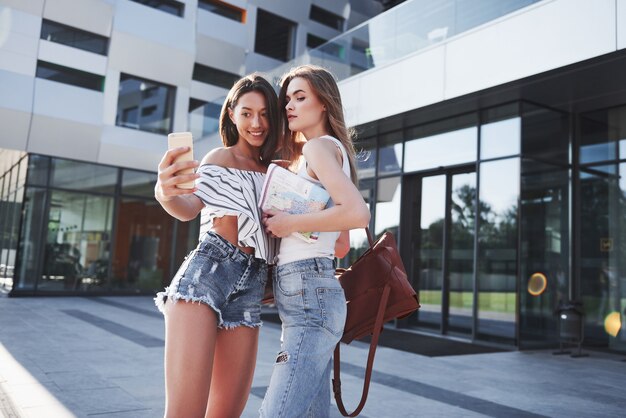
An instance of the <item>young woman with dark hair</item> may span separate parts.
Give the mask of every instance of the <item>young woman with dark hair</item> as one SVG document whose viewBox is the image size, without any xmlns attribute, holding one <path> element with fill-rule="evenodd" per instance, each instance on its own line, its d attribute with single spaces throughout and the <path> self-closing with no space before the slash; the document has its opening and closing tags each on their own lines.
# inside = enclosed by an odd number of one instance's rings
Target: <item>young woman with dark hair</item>
<svg viewBox="0 0 626 418">
<path fill-rule="evenodd" d="M 169 214 L 182 221 L 194 219 L 201 211 L 202 217 L 199 245 L 186 258 L 168 287 L 154 299 L 165 318 L 165 357 L 166 417 L 238 417 L 242 413 L 250 391 L 256 360 L 260 320 L 260 304 L 267 276 L 267 261 L 273 261 L 278 242 L 264 233 L 258 201 L 267 167 L 278 146 L 280 113 L 274 88 L 263 78 L 254 74 L 240 79 L 230 91 L 222 107 L 219 130 L 225 147 L 213 150 L 203 157 L 199 167 L 197 162 L 174 162 L 176 157 L 188 151 L 187 146 L 167 151 L 159 165 L 155 197 Z M 195 179 L 195 189 L 183 189 L 176 186 Z M 189 167 L 198 167 L 196 174 L 176 174 Z"/>
</svg>

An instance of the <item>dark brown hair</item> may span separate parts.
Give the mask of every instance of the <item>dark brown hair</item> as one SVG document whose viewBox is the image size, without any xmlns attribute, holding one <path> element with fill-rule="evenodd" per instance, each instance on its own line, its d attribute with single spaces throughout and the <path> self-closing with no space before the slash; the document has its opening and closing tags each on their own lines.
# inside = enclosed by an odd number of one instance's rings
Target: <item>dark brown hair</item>
<svg viewBox="0 0 626 418">
<path fill-rule="evenodd" d="M 342 103 L 338 86 L 334 77 L 329 71 L 321 67 L 313 65 L 303 65 L 292 69 L 283 76 L 280 83 L 281 87 L 278 102 L 282 113 L 285 111 L 287 90 L 290 82 L 295 78 L 301 78 L 307 81 L 312 88 L 312 92 L 326 108 L 326 130 L 343 144 L 346 150 L 350 165 L 351 179 L 354 184 L 358 186 L 355 158 L 355 150 L 352 140 L 353 132 L 347 128 L 345 123 Z M 282 131 L 280 136 L 282 140 L 280 148 L 282 158 L 292 161 L 300 156 L 302 149 L 301 132 L 290 132 L 287 119 L 283 117 L 281 125 Z"/>
<path fill-rule="evenodd" d="M 219 120 L 219 130 L 224 147 L 229 147 L 234 145 L 238 142 L 239 136 L 236 125 L 232 121 L 229 116 L 229 109 L 234 110 L 240 98 L 247 93 L 252 92 L 258 92 L 264 96 L 266 104 L 266 109 L 269 127 L 267 137 L 260 150 L 260 156 L 263 163 L 267 166 L 275 156 L 279 141 L 278 140 L 282 116 L 279 110 L 277 96 L 275 90 L 267 80 L 256 73 L 254 73 L 243 77 L 235 83 L 229 92 L 226 99 L 223 104 Z"/>
</svg>

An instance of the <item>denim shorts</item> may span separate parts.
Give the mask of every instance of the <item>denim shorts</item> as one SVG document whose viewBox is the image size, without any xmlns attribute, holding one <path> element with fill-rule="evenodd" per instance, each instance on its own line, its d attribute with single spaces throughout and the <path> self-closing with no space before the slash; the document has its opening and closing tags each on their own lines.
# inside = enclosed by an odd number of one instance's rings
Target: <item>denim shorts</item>
<svg viewBox="0 0 626 418">
<path fill-rule="evenodd" d="M 213 309 L 218 316 L 218 328 L 231 328 L 239 326 L 257 327 L 262 324 L 260 318 L 261 302 L 267 277 L 267 262 L 246 253 L 216 233 L 208 232 L 193 251 L 185 259 L 169 286 L 155 298 L 155 303 L 162 312 L 166 301 L 175 302 L 179 300 L 202 303 Z"/>
</svg>

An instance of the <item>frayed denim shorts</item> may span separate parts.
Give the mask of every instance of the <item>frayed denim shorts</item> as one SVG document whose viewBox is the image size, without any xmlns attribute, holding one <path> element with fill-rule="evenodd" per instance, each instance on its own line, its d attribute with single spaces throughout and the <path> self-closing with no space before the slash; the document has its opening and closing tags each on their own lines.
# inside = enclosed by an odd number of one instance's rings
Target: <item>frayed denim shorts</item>
<svg viewBox="0 0 626 418">
<path fill-rule="evenodd" d="M 207 232 L 197 247 L 185 259 L 169 286 L 164 291 L 157 294 L 154 302 L 162 313 L 166 302 L 181 300 L 205 304 L 217 313 L 218 320 L 218 328 L 231 328 L 239 326 L 257 327 L 262 324 L 260 319 L 261 303 L 267 277 L 267 262 L 246 253 L 216 233 Z"/>
</svg>

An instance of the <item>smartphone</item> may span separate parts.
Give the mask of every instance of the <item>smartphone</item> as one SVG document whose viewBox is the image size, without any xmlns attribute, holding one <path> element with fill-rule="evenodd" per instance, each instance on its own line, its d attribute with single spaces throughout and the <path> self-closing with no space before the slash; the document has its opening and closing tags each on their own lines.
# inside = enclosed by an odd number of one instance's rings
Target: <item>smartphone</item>
<svg viewBox="0 0 626 418">
<path fill-rule="evenodd" d="M 177 133 L 170 133 L 168 136 L 168 149 L 187 146 L 190 150 L 178 156 L 174 162 L 193 161 L 193 141 L 191 132 L 179 132 Z M 194 188 L 194 181 L 177 184 L 177 188 L 190 189 Z M 193 168 L 188 168 L 177 172 L 176 175 L 187 174 L 193 174 Z"/>
</svg>

